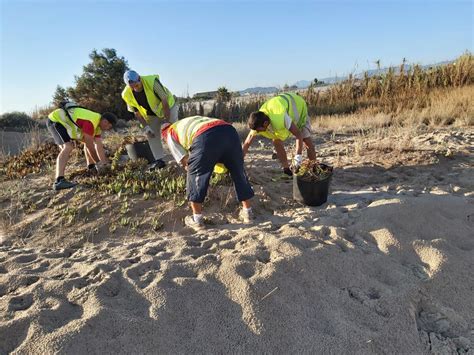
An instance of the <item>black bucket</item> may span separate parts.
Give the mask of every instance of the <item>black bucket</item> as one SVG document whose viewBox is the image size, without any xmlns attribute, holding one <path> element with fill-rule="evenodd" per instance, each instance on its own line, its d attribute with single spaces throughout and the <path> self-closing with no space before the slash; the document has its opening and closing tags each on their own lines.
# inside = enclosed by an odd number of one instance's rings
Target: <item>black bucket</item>
<svg viewBox="0 0 474 355">
<path fill-rule="evenodd" d="M 126 147 L 127 153 L 131 160 L 136 160 L 140 158 L 144 158 L 145 159 L 150 163 L 154 162 L 155 160 L 153 154 L 147 141 L 143 141 L 145 142 L 138 142 L 131 144 L 127 144 Z"/>
<path fill-rule="evenodd" d="M 293 175 L 293 198 L 298 201 L 303 203 L 309 206 L 319 206 L 323 204 L 327 201 L 329 191 L 329 187 L 332 174 L 323 180 L 317 181 L 310 181 L 303 179 L 297 175 Z"/>
</svg>

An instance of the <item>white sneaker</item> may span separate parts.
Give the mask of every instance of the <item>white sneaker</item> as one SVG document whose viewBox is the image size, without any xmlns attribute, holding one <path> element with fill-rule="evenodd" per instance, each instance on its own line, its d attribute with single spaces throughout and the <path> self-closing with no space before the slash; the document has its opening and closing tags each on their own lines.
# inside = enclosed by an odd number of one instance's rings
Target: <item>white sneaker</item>
<svg viewBox="0 0 474 355">
<path fill-rule="evenodd" d="M 194 219 L 192 215 L 189 215 L 185 217 L 184 221 L 186 226 L 187 226 L 197 231 L 205 229 L 205 226 L 203 222 L 196 222 Z"/>
<path fill-rule="evenodd" d="M 243 209 L 241 209 L 239 214 L 239 218 L 246 224 L 250 224 L 251 223 L 255 220 L 255 216 L 253 212 L 253 210 L 247 211 Z"/>
</svg>

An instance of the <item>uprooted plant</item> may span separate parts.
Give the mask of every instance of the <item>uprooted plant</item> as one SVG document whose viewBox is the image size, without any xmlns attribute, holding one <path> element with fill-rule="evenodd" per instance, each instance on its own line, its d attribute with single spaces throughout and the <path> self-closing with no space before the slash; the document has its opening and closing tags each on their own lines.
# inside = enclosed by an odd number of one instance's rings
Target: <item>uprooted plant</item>
<svg viewBox="0 0 474 355">
<path fill-rule="evenodd" d="M 321 181 L 326 179 L 333 175 L 333 167 L 327 165 L 322 163 L 320 163 L 315 160 L 306 159 L 302 163 L 296 172 L 296 175 L 301 179 L 307 181 Z"/>
</svg>

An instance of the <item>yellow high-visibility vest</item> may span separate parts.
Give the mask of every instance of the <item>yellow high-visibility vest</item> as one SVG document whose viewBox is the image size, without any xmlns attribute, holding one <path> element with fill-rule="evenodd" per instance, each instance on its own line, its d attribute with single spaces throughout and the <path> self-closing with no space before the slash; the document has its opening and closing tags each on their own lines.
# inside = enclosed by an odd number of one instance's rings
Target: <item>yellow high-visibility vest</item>
<svg viewBox="0 0 474 355">
<path fill-rule="evenodd" d="M 264 112 L 270 119 L 271 127 L 271 131 L 258 132 L 254 131 L 254 133 L 265 137 L 274 140 L 274 139 L 285 140 L 290 136 L 290 131 L 284 126 L 284 118 L 285 114 L 288 114 L 297 127 L 300 129 L 304 127 L 306 123 L 308 115 L 307 114 L 307 107 L 306 103 L 302 97 L 294 93 L 283 93 L 268 100 L 262 105 L 259 111 Z"/>
<path fill-rule="evenodd" d="M 218 119 L 205 117 L 201 116 L 191 116 L 178 121 L 172 124 L 170 128 L 176 132 L 178 138 L 178 142 L 185 150 L 189 151 L 196 133 L 205 125 L 213 122 L 218 121 Z"/>
<path fill-rule="evenodd" d="M 48 117 L 51 121 L 59 123 L 65 127 L 71 139 L 75 139 L 79 140 L 82 139 L 82 132 L 80 128 L 75 124 L 78 119 L 86 120 L 91 122 L 94 128 L 95 136 L 101 133 L 99 125 L 101 117 L 101 114 L 95 112 L 84 108 L 76 107 L 68 109 L 69 114 L 74 122 L 71 121 L 64 110 L 65 109 L 57 109 L 50 113 Z"/>
<path fill-rule="evenodd" d="M 148 121 L 148 116 L 156 116 L 163 119 L 164 115 L 163 106 L 161 101 L 154 92 L 153 88 L 155 79 L 159 79 L 159 75 L 150 75 L 148 76 L 140 76 L 141 82 L 143 86 L 148 103 L 153 112 L 148 112 L 144 107 L 139 105 L 133 94 L 133 91 L 129 85 L 127 85 L 122 92 L 122 97 L 128 106 L 136 108 L 140 113 L 143 118 Z M 165 87 L 163 88 L 167 94 L 167 101 L 170 108 L 175 104 L 175 99 L 171 92 Z"/>
</svg>

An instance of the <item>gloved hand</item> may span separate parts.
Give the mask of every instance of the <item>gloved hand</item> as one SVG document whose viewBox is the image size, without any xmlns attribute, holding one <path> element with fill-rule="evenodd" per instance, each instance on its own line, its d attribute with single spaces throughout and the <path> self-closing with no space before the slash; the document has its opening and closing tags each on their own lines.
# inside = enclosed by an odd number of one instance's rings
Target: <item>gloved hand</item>
<svg viewBox="0 0 474 355">
<path fill-rule="evenodd" d="M 300 167 L 303 161 L 303 158 L 301 154 L 296 154 L 293 159 L 293 167 L 297 169 L 298 168 Z"/>
<path fill-rule="evenodd" d="M 155 136 L 154 132 L 151 128 L 151 127 L 147 125 L 147 126 L 144 127 L 144 131 L 147 136 L 151 138 L 153 138 Z"/>
<path fill-rule="evenodd" d="M 97 172 L 99 175 L 104 173 L 109 169 L 110 165 L 109 163 L 101 161 L 100 161 L 95 164 L 95 168 L 97 171 Z"/>
</svg>

